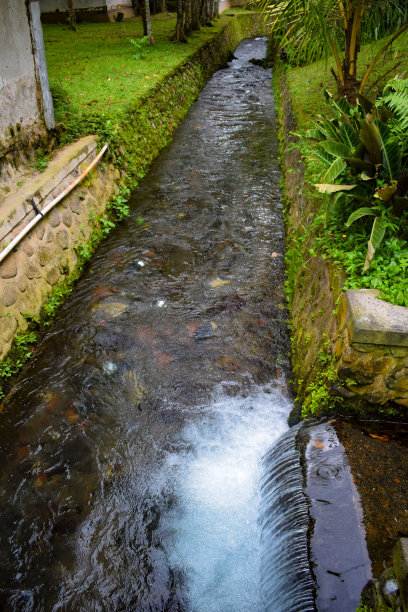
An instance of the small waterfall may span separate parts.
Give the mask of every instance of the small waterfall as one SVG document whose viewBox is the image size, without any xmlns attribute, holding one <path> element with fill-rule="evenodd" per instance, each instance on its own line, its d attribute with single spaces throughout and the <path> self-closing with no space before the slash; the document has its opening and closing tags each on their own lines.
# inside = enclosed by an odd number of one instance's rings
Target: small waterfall
<svg viewBox="0 0 408 612">
<path fill-rule="evenodd" d="M 303 491 L 303 476 L 300 461 L 300 453 L 296 446 L 296 438 L 301 424 L 283 434 L 263 458 L 263 472 L 261 480 L 261 495 L 260 518 L 262 534 L 262 593 L 264 608 L 267 612 L 306 612 L 315 610 L 314 595 L 315 584 L 311 573 L 308 552 L 307 533 L 309 525 L 308 507 Z"/>
</svg>

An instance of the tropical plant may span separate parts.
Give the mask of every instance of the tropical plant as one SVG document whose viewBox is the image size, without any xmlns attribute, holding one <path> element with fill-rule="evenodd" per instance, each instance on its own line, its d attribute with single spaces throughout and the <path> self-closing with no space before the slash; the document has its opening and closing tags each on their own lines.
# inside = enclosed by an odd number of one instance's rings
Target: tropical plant
<svg viewBox="0 0 408 612">
<path fill-rule="evenodd" d="M 391 130 L 398 138 L 403 154 L 408 154 L 408 79 L 401 79 L 397 75 L 386 84 L 383 90 L 382 95 L 376 102 L 377 107 L 385 106 L 393 112 L 393 117 L 389 120 L 388 124 Z"/>
<path fill-rule="evenodd" d="M 304 57 L 307 61 L 311 61 L 323 55 L 327 58 L 332 55 L 336 68 L 331 70 L 337 85 L 339 96 L 344 96 L 354 103 L 356 91 L 363 92 L 372 69 L 392 42 L 408 28 L 408 21 L 406 17 L 406 4 L 405 0 L 317 0 L 253 0 L 253 4 L 259 6 L 262 10 L 271 32 L 279 48 L 289 47 L 296 58 Z M 393 13 L 388 13 L 389 33 L 395 32 L 385 43 L 369 65 L 361 80 L 357 75 L 357 62 L 361 33 L 364 28 L 364 21 L 369 18 L 371 27 L 384 23 L 383 17 L 384 7 L 391 4 L 393 9 Z"/>
<path fill-rule="evenodd" d="M 139 39 L 128 38 L 130 44 L 132 45 L 134 53 L 133 54 L 133 59 L 138 60 L 144 58 L 147 50 L 147 46 L 150 44 L 148 36 L 144 36 Z"/>
<path fill-rule="evenodd" d="M 407 159 L 403 157 L 398 139 L 387 124 L 392 115 L 385 105 L 377 106 L 359 94 L 355 108 L 343 98 L 337 102 L 330 93 L 326 91 L 326 95 L 333 105 L 335 117 L 331 119 L 321 115 L 312 128 L 299 136 L 315 141 L 315 146 L 308 148 L 306 154 L 318 161 L 323 170 L 321 182 L 316 185 L 319 191 L 330 196 L 326 212 L 326 219 L 335 206 L 360 206 L 349 215 L 346 225 L 349 226 L 358 220 L 368 216 L 374 217 L 370 235 L 364 269 L 368 268 L 376 250 L 383 239 L 387 228 L 395 229 L 395 219 L 408 209 L 408 190 Z"/>
</svg>

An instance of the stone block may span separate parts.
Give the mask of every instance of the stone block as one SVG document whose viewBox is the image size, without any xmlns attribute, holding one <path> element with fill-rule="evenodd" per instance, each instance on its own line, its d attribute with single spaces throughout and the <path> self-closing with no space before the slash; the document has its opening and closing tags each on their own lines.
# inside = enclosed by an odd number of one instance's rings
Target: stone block
<svg viewBox="0 0 408 612">
<path fill-rule="evenodd" d="M 41 274 L 38 268 L 34 263 L 29 262 L 25 269 L 25 273 L 28 279 L 31 280 L 35 278 L 40 278 Z"/>
<path fill-rule="evenodd" d="M 400 592 L 401 601 L 404 612 L 408 612 L 408 538 L 400 538 L 393 550 L 393 565 Z"/>
<path fill-rule="evenodd" d="M 59 281 L 59 274 L 56 268 L 52 268 L 47 272 L 46 277 L 46 279 L 49 284 L 54 285 Z"/>
<path fill-rule="evenodd" d="M 396 372 L 393 376 L 386 379 L 386 383 L 389 388 L 398 392 L 404 394 L 408 392 L 408 368 L 402 368 Z"/>
<path fill-rule="evenodd" d="M 68 211 L 66 211 L 62 213 L 62 220 L 66 227 L 71 227 L 72 223 L 72 217 L 70 212 Z"/>
<path fill-rule="evenodd" d="M 7 307 L 11 306 L 16 302 L 17 298 L 17 293 L 15 287 L 10 283 L 9 282 L 4 289 L 2 296 L 2 302 L 5 307 Z"/>
<path fill-rule="evenodd" d="M 70 200 L 69 205 L 72 212 L 78 215 L 81 213 L 81 202 L 77 197 L 73 196 Z"/>
<path fill-rule="evenodd" d="M 392 369 L 395 364 L 395 359 L 390 356 L 378 356 L 374 354 L 372 360 L 372 369 L 375 374 L 386 374 Z"/>
<path fill-rule="evenodd" d="M 57 244 L 64 250 L 68 248 L 69 244 L 69 237 L 68 232 L 64 229 L 58 231 L 56 237 Z"/>
<path fill-rule="evenodd" d="M 32 244 L 29 240 L 25 239 L 24 243 L 23 244 L 23 250 L 25 254 L 29 257 L 31 257 L 34 253 L 34 248 Z"/>
<path fill-rule="evenodd" d="M 0 274 L 3 279 L 9 279 L 15 277 L 17 274 L 17 266 L 16 257 L 11 253 L 0 265 Z"/>
<path fill-rule="evenodd" d="M 50 226 L 50 227 L 55 228 L 59 226 L 61 221 L 60 215 L 57 209 L 55 208 L 53 209 L 52 209 L 48 216 L 48 222 Z"/>
<path fill-rule="evenodd" d="M 45 266 L 52 260 L 52 256 L 51 252 L 49 248 L 44 246 L 40 246 L 38 250 L 39 260 L 40 265 L 44 267 Z"/>
<path fill-rule="evenodd" d="M 390 349 L 392 355 L 396 357 L 404 358 L 404 357 L 408 358 L 408 347 L 398 347 L 392 346 Z"/>
<path fill-rule="evenodd" d="M 16 330 L 17 326 L 17 322 L 15 318 L 6 316 L 0 319 L 0 345 L 4 342 L 9 342 L 13 336 Z"/>
<path fill-rule="evenodd" d="M 390 346 L 399 346 L 408 347 L 408 308 L 394 305 L 383 301 L 376 297 L 380 292 L 376 290 L 368 289 L 364 290 L 347 290 L 344 297 L 346 311 L 345 322 L 349 331 L 351 342 Z"/>
</svg>

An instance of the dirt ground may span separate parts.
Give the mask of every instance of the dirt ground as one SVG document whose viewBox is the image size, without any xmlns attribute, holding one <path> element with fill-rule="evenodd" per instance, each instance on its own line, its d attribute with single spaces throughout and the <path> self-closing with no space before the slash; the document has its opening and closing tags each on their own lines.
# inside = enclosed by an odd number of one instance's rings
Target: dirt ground
<svg viewBox="0 0 408 612">
<path fill-rule="evenodd" d="M 366 531 L 368 551 L 372 562 L 373 576 L 377 579 L 384 568 L 392 566 L 392 550 L 398 538 L 402 536 L 408 537 L 408 503 L 407 494 L 408 472 L 408 424 L 372 423 L 351 423 L 338 420 L 335 425 L 340 442 L 344 445 L 349 461 L 352 473 L 362 501 Z"/>
</svg>

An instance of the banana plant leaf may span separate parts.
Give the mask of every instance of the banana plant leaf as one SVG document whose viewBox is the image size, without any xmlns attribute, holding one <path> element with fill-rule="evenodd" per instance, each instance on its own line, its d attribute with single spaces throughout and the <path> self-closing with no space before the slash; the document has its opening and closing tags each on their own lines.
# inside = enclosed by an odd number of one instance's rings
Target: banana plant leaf
<svg viewBox="0 0 408 612">
<path fill-rule="evenodd" d="M 347 123 L 343 123 L 340 133 L 341 138 L 343 143 L 349 146 L 349 148 L 354 150 L 359 146 L 360 142 L 360 138 L 358 133 Z"/>
<path fill-rule="evenodd" d="M 326 183 L 331 183 L 347 168 L 347 164 L 342 158 L 337 158 L 331 165 L 327 170 L 321 179 Z"/>
<path fill-rule="evenodd" d="M 361 218 L 367 216 L 376 216 L 377 214 L 377 207 L 362 207 L 351 213 L 346 223 L 346 226 L 349 227 L 352 223 Z"/>
<path fill-rule="evenodd" d="M 380 245 L 384 237 L 386 229 L 388 225 L 387 220 L 383 217 L 377 216 L 374 220 L 368 245 L 367 253 L 363 269 L 364 272 L 369 268 L 371 261 L 376 251 Z"/>
<path fill-rule="evenodd" d="M 380 164 L 382 161 L 381 145 L 380 140 L 379 128 L 372 122 L 370 122 L 366 119 L 360 121 L 360 138 L 364 145 L 368 153 L 375 164 Z"/>
<path fill-rule="evenodd" d="M 343 159 L 348 157 L 351 153 L 349 146 L 341 142 L 335 142 L 331 140 L 327 140 L 322 142 L 320 146 L 328 153 L 337 158 L 341 158 Z"/>
<path fill-rule="evenodd" d="M 315 184 L 316 187 L 320 193 L 329 193 L 327 194 L 343 191 L 348 191 L 353 189 L 357 186 L 355 185 L 347 185 L 327 184 Z"/>
<path fill-rule="evenodd" d="M 392 134 L 388 126 L 379 120 L 375 120 L 376 126 L 378 128 L 382 154 L 382 163 L 391 181 L 398 180 L 401 170 L 401 152 L 400 147 L 396 138 L 392 136 Z"/>
</svg>

